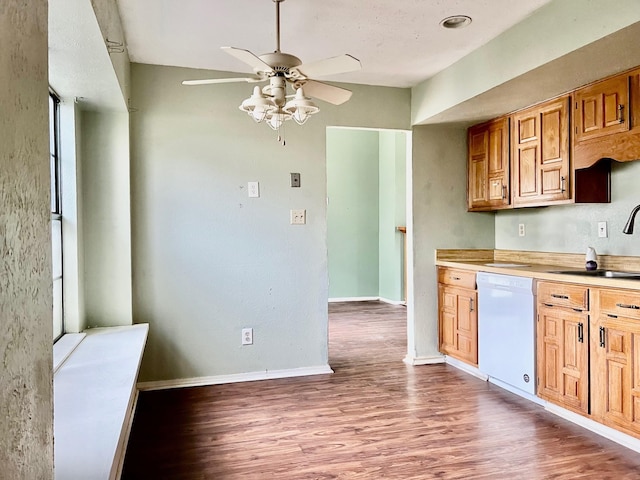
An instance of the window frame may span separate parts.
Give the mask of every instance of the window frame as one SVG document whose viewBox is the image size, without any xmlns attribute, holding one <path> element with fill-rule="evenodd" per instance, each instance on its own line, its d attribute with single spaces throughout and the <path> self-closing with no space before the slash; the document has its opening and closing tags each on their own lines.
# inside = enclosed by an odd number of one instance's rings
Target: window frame
<svg viewBox="0 0 640 480">
<path fill-rule="evenodd" d="M 53 343 L 60 339 L 65 333 L 64 309 L 63 266 L 63 244 L 62 221 L 62 199 L 60 141 L 60 98 L 50 87 L 49 92 L 49 119 L 52 124 L 49 129 L 50 133 L 49 151 L 51 178 L 51 200 L 50 205 L 51 209 L 52 255 L 52 265 L 56 265 L 56 260 L 59 267 L 59 275 L 55 275 L 56 272 L 52 271 L 52 287 L 53 299 L 52 312 L 53 332 L 56 332 L 58 323 L 59 325 L 60 333 L 53 338 Z M 60 226 L 59 230 L 60 234 L 59 245 L 59 258 L 54 258 L 55 253 L 53 247 L 54 222 L 59 222 Z M 56 305 L 59 305 L 59 322 L 56 321 L 57 317 L 55 311 Z M 58 282 L 60 298 L 56 299 L 56 282 Z"/>
</svg>

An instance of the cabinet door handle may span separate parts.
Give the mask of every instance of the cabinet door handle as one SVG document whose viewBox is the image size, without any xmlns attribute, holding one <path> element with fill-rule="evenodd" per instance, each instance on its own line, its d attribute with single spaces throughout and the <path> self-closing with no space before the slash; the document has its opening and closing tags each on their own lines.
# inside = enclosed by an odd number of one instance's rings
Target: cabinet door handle
<svg viewBox="0 0 640 480">
<path fill-rule="evenodd" d="M 470 312 L 473 312 L 475 310 L 474 299 L 472 298 L 470 298 Z"/>
<path fill-rule="evenodd" d="M 582 322 L 581 322 L 579 323 L 578 324 L 578 342 L 583 343 L 584 343 L 584 326 Z"/>
<path fill-rule="evenodd" d="M 565 183 L 565 176 L 561 176 L 561 191 L 563 194 L 566 190 Z"/>
<path fill-rule="evenodd" d="M 627 309 L 640 310 L 640 306 L 629 304 L 616 303 L 616 307 L 623 308 Z"/>
<path fill-rule="evenodd" d="M 506 199 L 506 192 L 507 188 L 506 185 L 502 185 L 502 199 Z"/>
<path fill-rule="evenodd" d="M 619 104 L 617 108 L 618 112 L 618 122 L 622 124 L 623 123 L 625 122 L 623 113 L 624 109 L 624 105 L 623 104 Z"/>
<path fill-rule="evenodd" d="M 599 346 L 601 347 L 605 347 L 605 328 L 601 326 L 600 328 L 599 326 Z"/>
<path fill-rule="evenodd" d="M 569 296 L 560 294 L 551 294 L 551 297 L 559 299 L 569 300 Z"/>
</svg>

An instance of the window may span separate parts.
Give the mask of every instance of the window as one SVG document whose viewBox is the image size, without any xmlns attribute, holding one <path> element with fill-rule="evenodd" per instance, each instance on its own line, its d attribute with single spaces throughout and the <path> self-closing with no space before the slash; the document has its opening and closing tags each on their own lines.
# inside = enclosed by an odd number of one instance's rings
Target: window
<svg viewBox="0 0 640 480">
<path fill-rule="evenodd" d="M 62 226 L 61 191 L 59 125 L 59 99 L 54 93 L 50 93 L 49 100 L 50 155 L 51 181 L 51 227 L 52 249 L 53 295 L 53 337 L 54 343 L 64 332 L 63 299 L 62 243 Z"/>
</svg>

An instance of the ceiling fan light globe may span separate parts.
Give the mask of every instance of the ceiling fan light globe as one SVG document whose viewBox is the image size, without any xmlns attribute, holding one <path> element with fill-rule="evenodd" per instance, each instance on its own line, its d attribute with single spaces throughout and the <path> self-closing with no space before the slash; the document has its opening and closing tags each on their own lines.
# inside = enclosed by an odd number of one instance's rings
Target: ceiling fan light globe
<svg viewBox="0 0 640 480">
<path fill-rule="evenodd" d="M 239 107 L 239 109 L 247 113 L 258 123 L 264 121 L 270 112 L 274 111 L 276 108 L 272 101 L 268 98 L 264 96 L 260 90 L 260 87 L 256 86 L 251 96 L 243 101 Z"/>
<path fill-rule="evenodd" d="M 319 107 L 308 98 L 303 96 L 305 95 L 300 87 L 296 92 L 295 98 L 287 103 L 284 108 L 284 111 L 290 114 L 296 123 L 303 125 L 308 119 L 312 115 L 319 112 Z"/>
<path fill-rule="evenodd" d="M 278 111 L 267 114 L 266 123 L 274 130 L 278 130 L 286 120 L 292 119 L 292 116 L 288 113 L 283 110 Z"/>
</svg>

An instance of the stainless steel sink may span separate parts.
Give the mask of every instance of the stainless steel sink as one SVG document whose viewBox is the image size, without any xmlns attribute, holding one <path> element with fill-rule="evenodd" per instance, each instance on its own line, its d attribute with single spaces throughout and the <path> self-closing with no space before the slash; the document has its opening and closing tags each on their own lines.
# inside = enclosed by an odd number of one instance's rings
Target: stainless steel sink
<svg viewBox="0 0 640 480">
<path fill-rule="evenodd" d="M 561 270 L 559 271 L 549 271 L 548 273 L 560 274 L 573 275 L 588 276 L 597 277 L 616 278 L 627 279 L 640 279 L 640 272 L 627 272 L 623 271 L 601 270 L 595 270 L 591 271 L 583 270 Z"/>
</svg>

